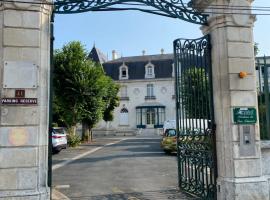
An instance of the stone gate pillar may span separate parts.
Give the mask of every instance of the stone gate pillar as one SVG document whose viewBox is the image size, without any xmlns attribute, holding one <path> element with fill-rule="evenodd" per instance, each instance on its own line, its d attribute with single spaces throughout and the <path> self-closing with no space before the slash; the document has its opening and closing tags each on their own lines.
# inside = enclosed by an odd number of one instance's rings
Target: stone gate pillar
<svg viewBox="0 0 270 200">
<path fill-rule="evenodd" d="M 217 127 L 216 132 L 217 161 L 218 169 L 217 189 L 218 199 L 235 200 L 269 200 L 269 188 L 267 180 L 262 174 L 259 126 L 258 123 L 250 124 L 243 128 L 244 124 L 240 125 L 235 123 L 233 116 L 233 109 L 256 109 L 256 114 L 257 110 L 256 78 L 254 56 L 253 25 L 256 18 L 246 9 L 239 10 L 239 6 L 251 7 L 252 0 L 195 0 L 196 7 L 211 13 L 208 21 L 209 25 L 202 27 L 202 32 L 211 34 L 212 53 L 213 83 L 215 118 Z M 239 78 L 239 72 L 247 72 L 247 76 L 243 78 Z"/>
<path fill-rule="evenodd" d="M 26 0 L 30 3 L 5 2 L 1 2 L 0 21 L 0 93 L 1 96 L 0 113 L 0 199 L 15 200 L 24 200 L 49 199 L 49 189 L 47 186 L 47 161 L 48 153 L 47 149 L 48 139 L 48 111 L 49 87 L 50 45 L 50 26 L 51 6 L 45 1 L 35 0 Z"/>
</svg>

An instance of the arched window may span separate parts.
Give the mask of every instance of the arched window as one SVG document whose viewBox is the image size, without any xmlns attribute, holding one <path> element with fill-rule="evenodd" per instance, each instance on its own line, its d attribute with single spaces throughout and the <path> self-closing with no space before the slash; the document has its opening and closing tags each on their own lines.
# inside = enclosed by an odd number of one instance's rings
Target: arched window
<svg viewBox="0 0 270 200">
<path fill-rule="evenodd" d="M 119 124 L 122 125 L 129 125 L 129 121 L 128 110 L 127 108 L 122 108 L 120 111 L 120 115 Z"/>
<path fill-rule="evenodd" d="M 121 113 L 128 113 L 128 110 L 126 108 L 122 108 L 120 112 Z"/>
<path fill-rule="evenodd" d="M 154 66 L 150 61 L 145 67 L 145 78 L 155 78 Z"/>
<path fill-rule="evenodd" d="M 124 79 L 128 79 L 128 68 L 125 64 L 124 62 L 120 67 L 119 70 L 119 80 Z"/>
</svg>

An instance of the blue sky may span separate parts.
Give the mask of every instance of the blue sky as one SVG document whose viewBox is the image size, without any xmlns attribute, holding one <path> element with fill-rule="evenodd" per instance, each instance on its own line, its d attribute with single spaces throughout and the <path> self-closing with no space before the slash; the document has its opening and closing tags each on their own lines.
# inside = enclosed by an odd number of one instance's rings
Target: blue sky
<svg viewBox="0 0 270 200">
<path fill-rule="evenodd" d="M 164 17 L 133 11 L 120 11 L 118 12 L 89 12 L 80 14 L 64 15 L 56 15 L 55 22 L 55 48 L 60 48 L 65 44 L 74 40 L 78 40 L 85 44 L 88 51 L 92 48 L 94 43 L 100 50 L 111 58 L 111 54 L 112 50 L 116 50 L 119 55 L 127 56 L 142 55 L 142 50 L 146 50 L 146 54 L 159 54 L 161 48 L 165 49 L 165 53 L 171 53 L 173 50 L 173 40 L 180 37 L 183 38 L 197 38 L 203 36 L 199 28 L 200 26 L 185 22 L 181 20 Z M 257 16 L 257 20 L 254 29 L 254 35 L 255 41 L 259 43 L 260 55 L 266 54 L 270 56 L 270 16 Z M 266 6 L 270 7 L 270 0 L 255 0 L 253 6 Z"/>
</svg>

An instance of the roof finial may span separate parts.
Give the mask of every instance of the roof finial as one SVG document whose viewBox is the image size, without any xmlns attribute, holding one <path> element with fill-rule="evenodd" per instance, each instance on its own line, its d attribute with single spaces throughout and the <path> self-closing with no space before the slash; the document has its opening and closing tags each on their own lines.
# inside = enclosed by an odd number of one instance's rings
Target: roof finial
<svg viewBox="0 0 270 200">
<path fill-rule="evenodd" d="M 144 49 L 142 52 L 143 57 L 145 55 L 146 51 Z"/>
<path fill-rule="evenodd" d="M 164 49 L 162 47 L 161 49 L 161 53 L 163 56 L 164 52 Z"/>
<path fill-rule="evenodd" d="M 95 42 L 94 40 L 93 47 L 94 49 L 95 47 Z"/>
</svg>

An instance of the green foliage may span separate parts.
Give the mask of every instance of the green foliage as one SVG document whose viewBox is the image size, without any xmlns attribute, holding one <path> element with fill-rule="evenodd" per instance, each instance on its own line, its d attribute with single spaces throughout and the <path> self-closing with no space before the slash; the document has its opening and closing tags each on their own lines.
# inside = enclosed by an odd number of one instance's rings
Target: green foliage
<svg viewBox="0 0 270 200">
<path fill-rule="evenodd" d="M 117 95 L 119 91 L 119 87 L 120 88 L 118 84 L 115 84 L 111 78 L 107 77 L 105 81 L 108 82 L 105 84 L 107 88 L 106 89 L 106 96 L 104 96 L 103 100 L 105 103 L 105 109 L 103 113 L 103 120 L 107 122 L 109 121 L 113 121 L 113 112 L 115 108 L 115 107 L 119 106 L 120 100 L 118 96 Z"/>
<path fill-rule="evenodd" d="M 79 84 L 77 78 L 82 72 L 82 69 L 86 67 L 88 63 L 86 59 L 87 54 L 80 42 L 71 42 L 63 47 L 61 50 L 56 50 L 54 56 L 54 64 L 55 68 L 54 73 L 54 87 L 55 91 L 54 104 L 53 108 L 55 115 L 59 115 L 59 120 L 66 124 L 68 127 L 73 126 L 80 120 L 80 115 L 79 111 L 81 106 L 81 97 L 80 90 L 78 90 Z"/>
<path fill-rule="evenodd" d="M 80 42 L 71 42 L 66 45 L 60 50 L 56 50 L 54 56 L 54 64 L 55 68 L 54 75 L 54 80 L 55 94 L 53 102 L 54 121 L 64 126 L 73 127 L 79 122 L 83 123 L 87 129 L 92 129 L 97 122 L 103 118 L 106 120 L 112 120 L 112 113 L 114 109 L 118 104 L 119 101 L 117 95 L 119 88 L 119 86 L 113 82 L 113 80 L 104 74 L 102 67 L 98 64 L 88 60 L 86 51 Z"/>
<path fill-rule="evenodd" d="M 265 95 L 264 93 L 260 93 L 262 94 L 258 95 L 258 106 L 259 118 L 260 132 L 260 136 L 262 140 L 266 140 L 270 139 L 270 130 L 267 130 L 267 106 L 270 104 L 266 104 L 266 100 Z M 270 99 L 270 94 L 269 97 Z"/>
<path fill-rule="evenodd" d="M 191 68 L 186 69 L 181 76 L 180 90 L 182 98 L 182 103 L 183 103 L 187 119 L 188 118 L 200 118 L 204 119 L 208 117 L 209 101 L 208 75 L 206 73 L 204 68 L 193 67 L 189 67 Z"/>
<path fill-rule="evenodd" d="M 68 146 L 73 147 L 75 147 L 81 144 L 81 140 L 79 136 L 78 135 L 68 134 L 67 136 L 67 140 Z"/>
</svg>

